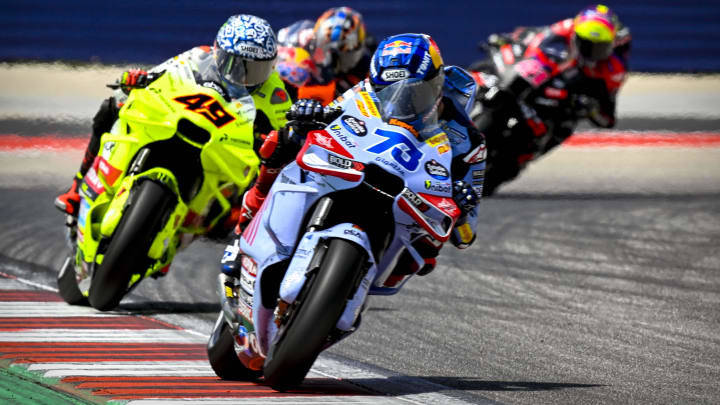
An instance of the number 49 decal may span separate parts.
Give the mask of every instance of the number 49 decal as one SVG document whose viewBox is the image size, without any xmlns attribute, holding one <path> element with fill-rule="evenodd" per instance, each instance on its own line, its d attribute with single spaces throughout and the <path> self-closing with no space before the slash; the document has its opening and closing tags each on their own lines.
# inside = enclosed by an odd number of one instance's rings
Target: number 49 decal
<svg viewBox="0 0 720 405">
<path fill-rule="evenodd" d="M 388 139 L 371 146 L 365 150 L 375 154 L 380 154 L 392 148 L 391 155 L 399 164 L 409 171 L 413 171 L 417 169 L 420 160 L 424 155 L 415 145 L 415 144 L 402 133 L 398 132 L 381 129 L 376 129 L 375 134 Z"/>
<path fill-rule="evenodd" d="M 220 128 L 236 119 L 224 110 L 220 103 L 209 95 L 201 93 L 173 98 L 174 100 L 185 105 L 186 109 L 197 113 L 203 116 L 213 123 L 216 127 Z"/>
</svg>

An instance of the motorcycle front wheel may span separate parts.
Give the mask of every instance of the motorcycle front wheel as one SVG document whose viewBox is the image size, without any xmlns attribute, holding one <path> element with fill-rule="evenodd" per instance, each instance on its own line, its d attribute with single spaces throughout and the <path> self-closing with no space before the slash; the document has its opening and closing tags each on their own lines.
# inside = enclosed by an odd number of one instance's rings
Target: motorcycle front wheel
<svg viewBox="0 0 720 405">
<path fill-rule="evenodd" d="M 358 245 L 343 239 L 330 239 L 328 249 L 318 270 L 310 275 L 296 301 L 290 307 L 288 316 L 280 327 L 265 360 L 263 371 L 266 383 L 277 390 L 284 391 L 301 383 L 319 354 L 328 342 L 328 338 L 342 314 L 358 283 L 361 272 L 367 259 L 366 251 Z"/>
<path fill-rule="evenodd" d="M 78 286 L 74 262 L 74 256 L 71 255 L 66 258 L 58 274 L 57 279 L 58 290 L 60 295 L 68 304 L 85 306 L 89 305 L 88 299 L 83 295 Z"/>
<path fill-rule="evenodd" d="M 130 198 L 131 202 L 125 211 L 104 253 L 104 257 L 101 264 L 93 271 L 88 297 L 91 306 L 101 311 L 107 311 L 115 308 L 127 292 L 129 284 L 133 274 L 143 274 L 150 263 L 147 253 L 156 235 L 160 231 L 177 200 L 176 195 L 163 185 L 150 180 L 146 180 L 141 182 Z"/>
</svg>

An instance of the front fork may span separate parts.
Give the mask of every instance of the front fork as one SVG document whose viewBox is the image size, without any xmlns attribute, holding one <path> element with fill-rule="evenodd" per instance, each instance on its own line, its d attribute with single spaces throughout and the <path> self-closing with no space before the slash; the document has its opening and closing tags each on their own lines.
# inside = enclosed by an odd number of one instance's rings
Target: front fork
<svg viewBox="0 0 720 405">
<path fill-rule="evenodd" d="M 65 232 L 66 242 L 71 251 L 75 251 L 77 240 L 76 242 L 77 232 L 77 218 L 69 214 L 66 214 L 65 226 L 66 226 Z"/>
</svg>

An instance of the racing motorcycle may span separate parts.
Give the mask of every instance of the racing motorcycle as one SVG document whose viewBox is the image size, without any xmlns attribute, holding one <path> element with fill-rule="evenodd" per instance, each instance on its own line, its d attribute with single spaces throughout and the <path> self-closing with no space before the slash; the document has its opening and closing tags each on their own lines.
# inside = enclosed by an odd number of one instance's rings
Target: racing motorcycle
<svg viewBox="0 0 720 405">
<path fill-rule="evenodd" d="M 447 135 L 436 127 L 419 137 L 415 128 L 395 118 L 390 107 L 396 101 L 385 93 L 392 87 L 405 85 L 399 82 L 377 93 L 368 88 L 349 90 L 338 101 L 344 113 L 320 130 L 310 131 L 296 159 L 282 170 L 259 211 L 234 245 L 227 248 L 223 260 L 239 260 L 242 268 L 240 278 L 219 275 L 218 286 L 222 308 L 207 345 L 208 356 L 215 373 L 223 379 L 251 380 L 264 375 L 265 381 L 275 389 L 283 390 L 301 383 L 320 352 L 348 336 L 359 328 L 368 295 L 395 295 L 414 274 L 394 274 L 395 265 L 402 254 L 409 254 L 421 269 L 424 260 L 411 243 L 427 236 L 441 242 L 447 241 L 461 211 L 453 200 L 450 171 L 452 154 Z"/>
<path fill-rule="evenodd" d="M 482 44 L 487 57 L 472 64 L 469 69 L 478 86 L 475 106 L 469 116 L 478 127 L 482 121 L 492 117 L 492 125 L 484 132 L 487 146 L 487 156 L 483 196 L 491 196 L 499 186 L 515 178 L 532 161 L 544 155 L 560 144 L 574 132 L 579 120 L 587 117 L 598 107 L 596 99 L 588 95 L 606 91 L 603 82 L 579 82 L 576 68 L 554 78 L 550 83 L 533 89 L 525 101 L 516 100 L 506 103 L 500 111 L 488 109 L 488 100 L 495 96 L 501 81 L 514 76 L 513 80 L 534 83 L 547 77 L 547 73 L 532 60 L 519 61 L 526 47 L 516 43 L 499 41 Z M 512 88 L 513 84 L 503 85 Z"/>
<path fill-rule="evenodd" d="M 228 214 L 231 208 L 231 199 L 243 192 L 257 173 L 259 160 L 253 150 L 253 124 L 255 108 L 249 95 L 232 104 L 226 101 L 223 88 L 214 82 L 196 83 L 191 70 L 171 67 L 153 75 L 148 87 L 133 89 L 119 112 L 119 117 L 109 132 L 102 135 L 100 153 L 85 176 L 80 188 L 81 201 L 77 220 L 69 216 L 69 236 L 72 252 L 65 261 L 58 275 L 59 293 L 70 304 L 89 305 L 101 311 L 112 310 L 143 278 L 164 276 L 177 251 L 197 236 L 206 234 Z"/>
</svg>

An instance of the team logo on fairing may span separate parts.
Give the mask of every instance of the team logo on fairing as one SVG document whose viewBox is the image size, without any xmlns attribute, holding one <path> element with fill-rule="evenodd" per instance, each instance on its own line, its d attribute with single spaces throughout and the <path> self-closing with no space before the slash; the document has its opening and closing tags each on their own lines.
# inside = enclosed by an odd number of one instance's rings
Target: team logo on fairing
<svg viewBox="0 0 720 405">
<path fill-rule="evenodd" d="M 349 148 L 353 148 L 357 147 L 357 144 L 346 135 L 342 133 L 341 128 L 339 125 L 335 124 L 327 128 L 335 135 L 335 136 Z"/>
<path fill-rule="evenodd" d="M 344 169 L 348 169 L 352 167 L 354 161 L 330 154 L 328 156 L 328 162 L 334 166 Z"/>
<path fill-rule="evenodd" d="M 449 177 L 449 173 L 447 169 L 442 165 L 433 159 L 425 163 L 425 169 L 428 174 L 432 177 L 439 180 L 447 180 Z"/>
<path fill-rule="evenodd" d="M 433 182 L 429 180 L 425 180 L 425 188 L 430 191 L 442 193 L 450 193 L 451 189 L 451 187 L 450 183 L 439 183 Z"/>
<path fill-rule="evenodd" d="M 427 211 L 428 207 L 420 197 L 415 193 L 406 187 L 402 192 L 402 196 L 407 200 L 420 211 L 423 212 Z"/>
</svg>

